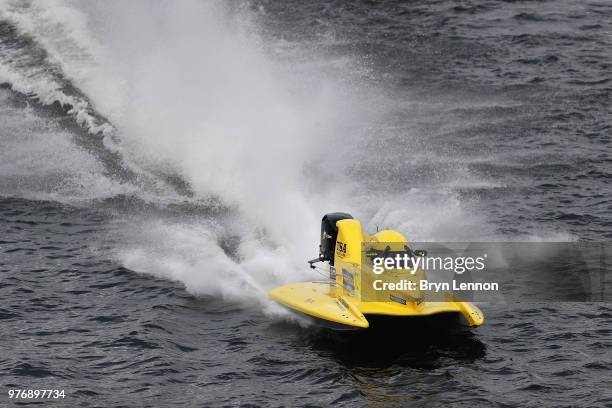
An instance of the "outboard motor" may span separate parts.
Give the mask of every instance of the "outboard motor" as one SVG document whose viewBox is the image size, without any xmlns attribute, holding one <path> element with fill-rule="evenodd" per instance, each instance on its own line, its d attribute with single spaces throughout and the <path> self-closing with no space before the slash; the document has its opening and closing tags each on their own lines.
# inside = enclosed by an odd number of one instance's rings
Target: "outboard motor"
<svg viewBox="0 0 612 408">
<path fill-rule="evenodd" d="M 338 229 L 336 225 L 337 221 L 345 219 L 354 219 L 350 214 L 338 212 L 336 213 L 329 213 L 323 216 L 321 223 L 321 238 L 319 250 L 319 261 L 329 261 L 332 266 L 334 263 L 334 258 L 336 242 L 338 233 Z"/>
</svg>

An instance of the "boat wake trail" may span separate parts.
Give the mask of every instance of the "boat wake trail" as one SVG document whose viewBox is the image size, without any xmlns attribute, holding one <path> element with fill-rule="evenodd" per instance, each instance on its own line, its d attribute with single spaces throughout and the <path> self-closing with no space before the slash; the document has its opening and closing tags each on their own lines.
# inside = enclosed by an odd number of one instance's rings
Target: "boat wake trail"
<svg viewBox="0 0 612 408">
<path fill-rule="evenodd" d="M 313 278 L 302 265 L 315 252 L 320 214 L 342 209 L 371 222 L 365 226 L 406 227 L 408 235 L 424 239 L 443 238 L 484 225 L 482 218 L 466 213 L 456 195 L 443 187 L 432 194 L 419 188 L 384 189 L 380 182 L 369 186 L 367 180 L 383 179 L 386 169 L 372 170 L 371 163 L 385 158 L 390 146 L 371 146 L 372 132 L 392 114 L 396 101 L 367 80 L 373 74 L 359 56 L 322 54 L 306 44 L 269 37 L 258 22 L 260 10 L 224 2 L 169 1 L 116 3 L 96 2 L 1 2 L 0 11 L 0 81 L 5 85 L 3 109 L 13 122 L 3 133 L 8 147 L 4 152 L 4 194 L 106 208 L 118 203 L 112 257 L 130 269 L 180 281 L 194 294 L 214 295 L 264 304 L 265 292 L 273 286 L 296 279 Z M 436 223 L 418 214 L 435 214 Z"/>
</svg>

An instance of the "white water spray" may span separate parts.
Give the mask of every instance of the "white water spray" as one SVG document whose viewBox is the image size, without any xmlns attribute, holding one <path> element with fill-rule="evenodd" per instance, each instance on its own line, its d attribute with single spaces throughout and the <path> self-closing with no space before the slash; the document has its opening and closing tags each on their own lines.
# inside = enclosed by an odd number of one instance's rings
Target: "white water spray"
<svg viewBox="0 0 612 408">
<path fill-rule="evenodd" d="M 21 29 L 39 40 L 68 78 L 84 91 L 95 109 L 110 120 L 117 132 L 119 143 L 112 146 L 134 167 L 148 172 L 178 174 L 195 191 L 195 197 L 183 199 L 194 202 L 213 196 L 237 211 L 229 231 L 241 237 L 234 256 L 227 255 L 218 244 L 228 227 L 206 220 L 135 217 L 125 221 L 124 245 L 115 254 L 128 269 L 182 281 L 190 292 L 261 303 L 268 288 L 287 282 L 315 277 L 303 264 L 316 253 L 320 218 L 325 212 L 343 210 L 373 219 L 367 226 L 402 227 L 413 238 L 445 238 L 439 235 L 471 224 L 456 200 L 433 200 L 415 190 L 374 196 L 346 176 L 346 171 L 365 154 L 385 154 L 377 151 L 355 152 L 363 128 L 374 127 L 391 101 L 361 86 L 357 80 L 345 81 L 358 61 L 344 59 L 346 65 L 335 77 L 325 70 L 326 59 L 322 55 L 318 64 L 289 57 L 280 60 L 270 56 L 269 47 L 260 36 L 247 10 L 229 10 L 226 2 L 181 1 L 81 2 L 55 2 L 24 9 L 11 16 Z M 22 77 L 24 91 L 45 94 L 44 89 L 35 85 L 51 79 L 39 75 L 34 82 Z M 61 95 L 47 93 L 48 99 L 60 99 Z M 49 87 L 55 92 L 63 92 L 56 86 Z"/>
</svg>

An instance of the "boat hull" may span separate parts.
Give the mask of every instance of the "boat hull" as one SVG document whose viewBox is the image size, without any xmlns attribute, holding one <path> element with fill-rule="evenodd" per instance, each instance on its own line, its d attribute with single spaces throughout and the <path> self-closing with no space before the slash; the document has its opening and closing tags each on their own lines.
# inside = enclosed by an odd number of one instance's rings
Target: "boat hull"
<svg viewBox="0 0 612 408">
<path fill-rule="evenodd" d="M 352 330 L 365 329 L 370 326 L 368 319 L 374 316 L 385 316 L 387 321 L 391 318 L 401 320 L 405 318 L 421 316 L 430 316 L 444 314 L 451 314 L 462 316 L 469 327 L 476 327 L 482 325 L 485 318 L 479 308 L 468 302 L 451 301 L 439 302 L 409 302 L 405 304 L 390 302 L 360 302 L 356 299 L 345 295 L 342 288 L 331 282 L 306 282 L 287 285 L 272 290 L 269 294 L 270 299 L 275 301 L 291 310 L 309 318 L 319 325 L 336 330 Z"/>
</svg>

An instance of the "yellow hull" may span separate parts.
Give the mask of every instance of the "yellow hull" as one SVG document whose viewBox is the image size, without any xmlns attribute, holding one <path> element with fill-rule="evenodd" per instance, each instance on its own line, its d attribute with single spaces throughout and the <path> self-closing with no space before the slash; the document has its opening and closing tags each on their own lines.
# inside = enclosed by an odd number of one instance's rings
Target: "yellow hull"
<svg viewBox="0 0 612 408">
<path fill-rule="evenodd" d="M 430 302 L 422 301 L 423 297 L 419 290 L 403 291 L 392 293 L 387 297 L 382 299 L 362 290 L 370 287 L 373 277 L 371 271 L 362 272 L 362 246 L 363 242 L 379 244 L 388 251 L 388 243 L 401 243 L 406 249 L 410 242 L 399 232 L 391 230 L 384 230 L 370 236 L 363 231 L 360 222 L 345 213 L 332 213 L 323 217 L 320 251 L 319 258 L 309 261 L 312 267 L 315 262 L 328 261 L 329 265 L 330 280 L 325 282 L 311 282 L 291 284 L 276 288 L 269 292 L 269 298 L 293 310 L 319 320 L 334 328 L 347 329 L 362 329 L 370 327 L 366 315 L 390 316 L 395 317 L 424 316 L 453 313 L 461 315 L 470 327 L 483 325 L 484 317 L 480 309 L 471 303 L 457 301 L 451 293 L 446 293 L 442 301 Z M 418 268 L 411 277 L 416 281 L 425 277 L 425 272 Z M 365 302 L 361 299 L 375 300 Z"/>
<path fill-rule="evenodd" d="M 291 309 L 317 319 L 334 323 L 340 327 L 345 326 L 349 328 L 368 328 L 369 324 L 365 317 L 359 310 L 354 302 L 347 297 L 339 295 L 336 286 L 329 282 L 309 282 L 303 283 L 291 284 L 276 288 L 269 292 L 269 298 Z"/>
<path fill-rule="evenodd" d="M 291 284 L 276 288 L 269 292 L 269 298 L 293 310 L 322 321 L 329 322 L 338 328 L 347 328 L 362 329 L 370 327 L 365 315 L 380 315 L 401 317 L 408 316 L 425 316 L 446 313 L 457 313 L 462 315 L 470 327 L 476 327 L 482 325 L 485 317 L 478 307 L 468 302 L 409 302 L 405 305 L 393 302 L 358 302 L 353 297 L 342 295 L 342 289 L 333 283 L 327 282 L 308 282 Z"/>
</svg>

